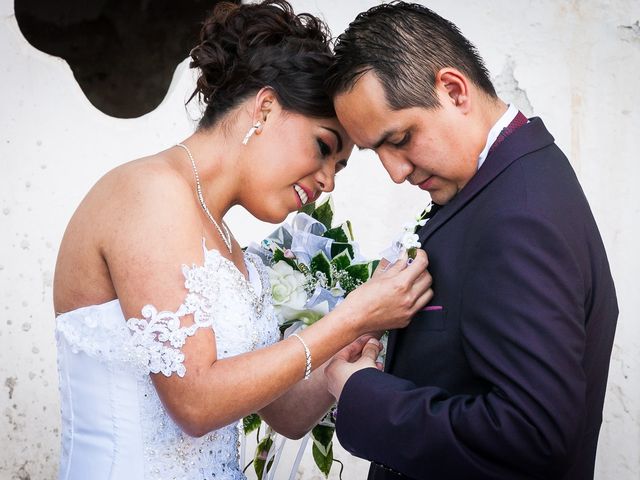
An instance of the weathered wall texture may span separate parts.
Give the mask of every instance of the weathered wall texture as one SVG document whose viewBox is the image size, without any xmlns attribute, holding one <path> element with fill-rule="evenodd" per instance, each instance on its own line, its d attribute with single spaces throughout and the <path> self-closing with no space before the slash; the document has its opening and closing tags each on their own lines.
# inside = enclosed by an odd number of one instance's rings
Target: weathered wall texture
<svg viewBox="0 0 640 480">
<path fill-rule="evenodd" d="M 0 479 L 53 479 L 57 470 L 59 415 L 51 290 L 55 256 L 66 222 L 90 185 L 106 171 L 128 160 L 163 149 L 185 137 L 194 126 L 183 104 L 193 80 L 184 63 L 179 66 L 164 102 L 154 112 L 134 120 L 116 120 L 94 109 L 81 92 L 65 62 L 35 50 L 22 37 L 16 23 L 11 0 L 0 0 L 0 440 Z M 640 325 L 636 320 L 640 305 L 637 284 L 640 259 L 637 249 L 640 220 L 639 166 L 640 96 L 637 85 L 640 74 L 640 1 L 628 0 L 451 2 L 440 0 L 425 3 L 457 23 L 483 54 L 503 99 L 512 100 L 528 114 L 541 116 L 571 160 L 581 180 L 603 234 L 618 289 L 621 313 L 614 351 L 596 471 L 598 480 L 629 480 L 640 478 Z M 424 195 L 409 186 L 394 186 L 371 154 L 356 152 L 349 168 L 339 176 L 334 197 L 339 216 L 351 219 L 366 254 L 375 257 L 415 206 L 424 203 Z M 343 30 L 356 13 L 378 2 L 371 0 L 327 1 L 293 0 L 296 9 L 323 13 L 336 34 Z M 272 227 L 256 223 L 239 211 L 230 213 L 229 223 L 243 242 L 266 234 Z M 362 478 L 367 465 L 342 453 L 337 454 L 346 462 L 345 479 Z M 320 478 L 308 462 L 301 479 Z"/>
</svg>

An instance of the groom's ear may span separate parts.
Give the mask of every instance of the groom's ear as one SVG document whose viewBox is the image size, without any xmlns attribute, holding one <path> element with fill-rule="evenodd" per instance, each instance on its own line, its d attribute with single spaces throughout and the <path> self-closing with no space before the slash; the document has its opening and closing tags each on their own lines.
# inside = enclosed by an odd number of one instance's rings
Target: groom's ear
<svg viewBox="0 0 640 480">
<path fill-rule="evenodd" d="M 441 101 L 447 101 L 453 106 L 461 110 L 461 112 L 467 114 L 471 107 L 470 90 L 470 83 L 466 76 L 458 70 L 453 68 L 443 68 L 437 72 L 435 86 L 438 91 Z"/>
</svg>

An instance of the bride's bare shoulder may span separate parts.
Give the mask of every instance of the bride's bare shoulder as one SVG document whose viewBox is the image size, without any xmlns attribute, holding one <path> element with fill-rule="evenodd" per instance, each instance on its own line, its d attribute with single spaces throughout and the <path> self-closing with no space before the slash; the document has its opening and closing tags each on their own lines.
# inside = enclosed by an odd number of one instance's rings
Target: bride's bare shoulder
<svg viewBox="0 0 640 480">
<path fill-rule="evenodd" d="M 104 175 L 92 188 L 77 208 L 67 226 L 59 249 L 55 278 L 54 293 L 59 311 L 66 311 L 82 305 L 100 303 L 114 297 L 113 274 L 110 269 L 121 264 L 128 264 L 150 252 L 161 252 L 157 257 L 170 255 L 172 250 L 179 251 L 188 240 L 201 238 L 201 225 L 193 194 L 188 179 L 172 166 L 171 159 L 159 154 L 121 165 Z"/>
<path fill-rule="evenodd" d="M 190 182 L 184 171 L 179 168 L 172 155 L 162 152 L 157 154 L 128 162 L 117 167 L 105 174 L 94 186 L 87 197 L 98 209 L 100 204 L 110 211 L 125 208 L 129 211 L 146 213 L 148 207 L 161 206 L 168 209 L 173 205 L 179 206 L 184 203 L 189 204 L 193 202 L 192 188 Z"/>
<path fill-rule="evenodd" d="M 150 231 L 162 231 L 168 228 L 195 229 L 200 232 L 200 222 L 194 198 L 193 188 L 185 171 L 177 167 L 172 155 L 166 152 L 131 161 L 115 168 L 106 174 L 98 181 L 87 195 L 76 213 L 77 220 L 84 224 L 88 222 L 93 224 L 94 233 L 102 246 L 114 242 L 122 242 L 124 238 L 136 238 Z"/>
<path fill-rule="evenodd" d="M 190 198 L 190 184 L 183 170 L 179 168 L 173 156 L 166 152 L 160 153 L 134 160 L 118 166 L 103 176 L 101 180 L 96 184 L 96 188 L 112 194 L 116 192 L 123 195 L 120 199 L 124 201 L 130 200 L 131 195 L 139 200 L 141 196 L 155 196 L 159 191 L 174 197 L 183 194 Z"/>
</svg>

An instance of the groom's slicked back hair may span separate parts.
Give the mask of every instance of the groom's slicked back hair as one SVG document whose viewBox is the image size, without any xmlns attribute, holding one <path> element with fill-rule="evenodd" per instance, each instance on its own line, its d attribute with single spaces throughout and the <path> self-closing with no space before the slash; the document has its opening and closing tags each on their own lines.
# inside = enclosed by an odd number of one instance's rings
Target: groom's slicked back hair
<svg viewBox="0 0 640 480">
<path fill-rule="evenodd" d="M 376 6 L 358 15 L 343 34 L 337 38 L 334 50 L 335 58 L 326 82 L 329 92 L 334 96 L 349 91 L 361 76 L 369 71 L 374 72 L 382 84 L 389 106 L 396 110 L 413 107 L 438 108 L 440 104 L 435 91 L 435 80 L 437 72 L 442 68 L 451 67 L 458 69 L 491 98 L 498 98 L 483 61 L 473 44 L 466 39 L 455 25 L 424 6 L 411 3 L 395 2 Z"/>
</svg>

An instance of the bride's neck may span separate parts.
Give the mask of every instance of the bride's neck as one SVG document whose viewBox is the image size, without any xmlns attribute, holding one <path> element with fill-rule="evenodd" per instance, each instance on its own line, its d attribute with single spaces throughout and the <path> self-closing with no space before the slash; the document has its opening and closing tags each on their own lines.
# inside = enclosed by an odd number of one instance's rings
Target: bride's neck
<svg viewBox="0 0 640 480">
<path fill-rule="evenodd" d="M 204 200 L 215 219 L 220 220 L 237 201 L 241 183 L 242 173 L 241 149 L 242 145 L 240 141 L 234 142 L 233 135 L 219 127 L 215 127 L 207 130 L 199 130 L 182 142 L 187 146 L 193 157 L 196 166 Z M 191 178 L 195 189 L 195 180 L 190 159 L 185 158 L 188 168 L 191 172 Z"/>
</svg>

